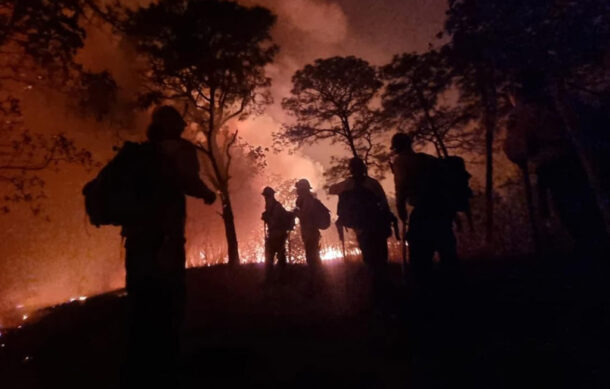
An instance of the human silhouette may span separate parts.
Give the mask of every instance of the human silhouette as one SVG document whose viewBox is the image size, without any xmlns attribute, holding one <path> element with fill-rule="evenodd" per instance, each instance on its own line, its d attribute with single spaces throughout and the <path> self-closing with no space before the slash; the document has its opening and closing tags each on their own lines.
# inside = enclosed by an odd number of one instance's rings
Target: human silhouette
<svg viewBox="0 0 610 389">
<path fill-rule="evenodd" d="M 216 196 L 199 178 L 199 166 L 195 146 L 180 138 L 186 124 L 177 110 L 170 106 L 162 106 L 154 111 L 147 134 L 148 140 L 145 144 L 153 150 L 153 166 L 151 170 L 156 178 L 154 184 L 146 187 L 152 204 L 147 214 L 123 224 L 122 235 L 125 239 L 126 257 L 126 285 L 128 306 L 129 338 L 127 361 L 124 383 L 127 387 L 139 387 L 149 379 L 151 386 L 175 385 L 167 381 L 173 379 L 179 351 L 179 333 L 184 314 L 185 296 L 185 267 L 184 232 L 186 213 L 186 195 L 203 199 L 207 205 L 213 203 Z"/>
<path fill-rule="evenodd" d="M 283 269 L 286 264 L 286 242 L 289 231 L 294 227 L 294 215 L 286 210 L 279 201 L 275 200 L 275 191 L 270 187 L 265 187 L 262 193 L 265 200 L 265 210 L 262 214 L 261 218 L 264 222 L 265 226 L 265 262 L 267 277 L 268 281 L 277 255 L 278 268 Z"/>
<path fill-rule="evenodd" d="M 349 162 L 350 177 L 342 182 L 332 185 L 329 189 L 329 193 L 340 197 L 339 214 L 339 223 L 345 227 L 354 229 L 363 255 L 364 262 L 371 266 L 381 265 L 387 262 L 388 257 L 387 246 L 387 239 L 391 234 L 391 228 L 392 216 L 384 190 L 378 181 L 368 176 L 366 166 L 360 158 L 352 158 Z"/>
<path fill-rule="evenodd" d="M 393 136 L 391 143 L 392 151 L 396 154 L 393 160 L 393 166 L 396 195 L 396 204 L 399 217 L 404 223 L 408 223 L 407 239 L 409 246 L 409 253 L 411 266 L 416 276 L 421 280 L 429 276 L 433 264 L 432 260 L 435 252 L 439 254 L 442 268 L 449 271 L 455 271 L 458 264 L 455 236 L 453 230 L 453 222 L 456 214 L 455 209 L 448 200 L 446 190 L 443 185 L 443 174 L 440 160 L 430 155 L 423 153 L 417 153 L 413 150 L 411 137 L 406 134 L 398 133 Z M 414 208 L 408 217 L 407 203 Z"/>
<path fill-rule="evenodd" d="M 350 177 L 339 183 L 332 185 L 328 193 L 339 196 L 337 225 L 354 230 L 362 255 L 363 260 L 372 273 L 374 299 L 376 303 L 381 301 L 385 298 L 384 293 L 388 285 L 387 271 L 388 257 L 387 239 L 392 235 L 391 227 L 394 217 L 390 210 L 385 192 L 378 181 L 368 176 L 366 164 L 359 158 L 352 158 L 349 162 Z"/>
<path fill-rule="evenodd" d="M 328 228 L 330 225 L 330 211 L 311 193 L 311 185 L 307 179 L 301 179 L 296 182 L 295 187 L 297 192 L 296 207 L 293 213 L 299 218 L 301 230 L 301 235 L 304 245 L 307 264 L 313 269 L 317 268 L 321 265 L 320 252 L 320 241 L 321 235 L 319 230 Z"/>
<path fill-rule="evenodd" d="M 507 136 L 504 147 L 505 153 L 510 160 L 521 166 L 531 166 L 537 178 L 538 208 L 541 216 L 546 220 L 550 215 L 549 203 L 552 203 L 561 222 L 573 239 L 576 252 L 589 256 L 597 255 L 607 249 L 608 239 L 602 215 L 584 169 L 574 146 L 569 137 L 563 120 L 553 102 L 546 79 L 540 72 L 529 71 L 522 74 L 514 94 L 515 105 L 509 117 L 507 128 Z"/>
</svg>

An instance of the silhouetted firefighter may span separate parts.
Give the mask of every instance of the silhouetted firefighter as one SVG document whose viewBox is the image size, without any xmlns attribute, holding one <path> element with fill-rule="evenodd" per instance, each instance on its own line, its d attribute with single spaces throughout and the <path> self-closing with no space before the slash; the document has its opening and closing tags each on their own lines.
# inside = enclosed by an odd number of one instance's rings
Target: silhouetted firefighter
<svg viewBox="0 0 610 389">
<path fill-rule="evenodd" d="M 307 179 L 301 179 L 295 183 L 297 194 L 296 207 L 294 211 L 295 216 L 299 218 L 301 233 L 305 250 L 307 264 L 313 268 L 317 268 L 321 265 L 320 252 L 320 240 L 321 236 L 319 230 L 327 229 L 330 225 L 330 212 L 311 192 L 311 185 Z"/>
<path fill-rule="evenodd" d="M 379 182 L 367 175 L 367 167 L 360 158 L 352 158 L 349 162 L 350 177 L 342 182 L 332 185 L 329 190 L 330 194 L 338 195 L 339 199 L 337 212 L 338 216 L 337 224 L 339 228 L 349 228 L 354 230 L 362 253 L 363 260 L 373 274 L 373 285 L 375 301 L 384 298 L 382 291 L 387 287 L 387 269 L 388 257 L 387 238 L 391 236 L 393 223 L 396 219 L 390 210 L 385 192 Z"/>
<path fill-rule="evenodd" d="M 286 264 L 286 242 L 289 231 L 294 228 L 295 218 L 293 214 L 285 209 L 274 197 L 275 191 L 270 187 L 265 187 L 262 193 L 265 199 L 265 210 L 260 218 L 264 221 L 265 231 L 265 263 L 268 281 L 274 264 L 275 258 L 277 255 L 278 266 L 281 270 Z"/>
<path fill-rule="evenodd" d="M 526 71 L 521 76 L 514 94 L 515 106 L 509 118 L 504 149 L 509 159 L 522 167 L 532 166 L 537 177 L 538 197 L 538 208 L 541 215 L 545 219 L 549 217 L 549 193 L 555 209 L 562 223 L 574 240 L 576 251 L 582 255 L 598 255 L 607 250 L 608 239 L 602 215 L 584 169 L 575 148 L 568 135 L 564 122 L 556 109 L 548 89 L 547 81 L 542 72 Z M 603 139 L 600 135 L 599 142 Z"/>
<path fill-rule="evenodd" d="M 144 386 L 147 382 L 153 386 L 172 387 L 179 348 L 179 332 L 183 320 L 185 297 L 185 269 L 184 230 L 186 214 L 186 195 L 202 198 L 208 204 L 213 203 L 216 197 L 215 193 L 208 189 L 199 176 L 199 166 L 195 146 L 180 138 L 186 124 L 179 113 L 173 107 L 164 106 L 155 110 L 147 133 L 148 141 L 140 144 L 127 142 L 116 156 L 84 190 L 87 210 L 93 224 L 110 224 L 122 226 L 122 235 L 125 239 L 126 257 L 126 285 L 128 306 L 129 344 L 124 382 L 127 387 Z"/>
<path fill-rule="evenodd" d="M 396 154 L 393 163 L 398 214 L 404 225 L 408 222 L 407 240 L 409 245 L 410 262 L 416 276 L 420 278 L 427 276 L 432 268 L 432 261 L 435 251 L 439 254 L 442 268 L 446 270 L 455 270 L 458 264 L 456 248 L 456 240 L 453 230 L 453 222 L 458 211 L 468 212 L 468 198 L 472 195 L 468 183 L 470 175 L 465 170 L 463 160 L 457 156 L 439 159 L 424 153 L 416 153 L 412 148 L 412 140 L 408 135 L 399 133 L 392 137 L 391 148 Z M 407 201 L 413 208 L 409 218 L 407 211 Z"/>
</svg>

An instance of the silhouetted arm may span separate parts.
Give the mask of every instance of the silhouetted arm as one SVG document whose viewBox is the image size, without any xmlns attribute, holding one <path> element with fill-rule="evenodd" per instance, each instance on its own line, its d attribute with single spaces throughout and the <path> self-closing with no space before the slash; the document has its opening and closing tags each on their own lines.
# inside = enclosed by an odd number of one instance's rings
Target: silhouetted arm
<svg viewBox="0 0 610 389">
<path fill-rule="evenodd" d="M 334 195 L 339 195 L 345 191 L 351 189 L 351 184 L 350 180 L 347 180 L 334 184 L 329 187 L 329 194 Z"/>
<path fill-rule="evenodd" d="M 194 197 L 204 199 L 205 202 L 209 204 L 213 203 L 216 197 L 216 193 L 209 189 L 201 179 L 199 175 L 199 160 L 198 162 L 196 151 L 194 147 L 184 147 L 177 157 L 176 164 L 177 171 L 179 175 L 179 181 L 181 188 L 185 194 Z"/>
</svg>

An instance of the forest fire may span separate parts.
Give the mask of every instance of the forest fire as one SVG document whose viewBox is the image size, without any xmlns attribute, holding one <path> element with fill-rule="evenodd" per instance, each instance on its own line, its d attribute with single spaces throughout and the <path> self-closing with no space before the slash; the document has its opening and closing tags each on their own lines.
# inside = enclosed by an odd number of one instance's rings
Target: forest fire
<svg viewBox="0 0 610 389">
<path fill-rule="evenodd" d="M 301 386 L 318 377 L 337 377 L 337 386 L 362 386 L 355 374 L 380 373 L 368 386 L 381 387 L 391 366 L 406 366 L 403 356 L 417 363 L 400 371 L 434 373 L 427 364 L 463 372 L 462 359 L 480 371 L 500 371 L 486 362 L 506 350 L 511 359 L 535 333 L 515 323 L 525 316 L 545 331 L 560 330 L 539 340 L 560 339 L 534 357 L 537 361 L 593 356 L 596 348 L 564 351 L 584 344 L 579 334 L 602 338 L 575 325 L 590 316 L 608 328 L 608 316 L 580 314 L 597 304 L 580 304 L 598 298 L 596 261 L 610 256 L 610 4 L 607 0 L 558 1 L 452 0 L 407 1 L 371 0 L 0 0 L 0 286 L 0 363 L 9 354 L 27 369 L 9 373 L 34 388 L 55 379 L 99 377 L 89 370 L 118 371 L 119 355 L 126 355 L 125 366 L 147 365 L 144 379 L 162 372 L 145 358 L 166 366 L 207 366 L 227 388 L 226 377 L 240 374 L 255 386 L 273 386 L 292 374 Z M 562 308 L 568 294 L 583 310 Z M 364 340 L 362 356 L 351 352 L 356 340 Z M 233 370 L 228 373 L 208 362 L 215 358 Z M 585 369 L 586 362 L 569 360 L 564 365 Z M 189 348 L 178 347 L 184 334 Z M 233 352 L 242 347 L 249 348 L 243 356 Z M 52 381 L 48 387 L 72 387 Z M 435 376 L 453 379 L 442 370 Z M 284 354 L 279 363 L 266 361 Z"/>
<path fill-rule="evenodd" d="M 320 259 L 325 262 L 343 259 L 345 260 L 357 258 L 361 255 L 361 251 L 357 248 L 355 243 L 348 243 L 348 247 L 344 253 L 341 247 L 334 245 L 329 245 L 323 246 L 320 250 Z M 191 268 L 200 267 L 206 267 L 228 263 L 228 258 L 217 260 L 208 260 L 205 251 L 202 250 L 196 255 L 188 257 L 187 262 L 187 267 Z M 265 263 L 265 253 L 264 246 L 261 244 L 250 250 L 242 250 L 241 255 L 241 263 L 246 264 L 261 264 Z M 287 260 L 289 264 L 306 264 L 305 253 L 301 250 L 294 252 L 291 250 L 287 250 Z"/>
<path fill-rule="evenodd" d="M 18 304 L 15 309 L 15 314 L 8 313 L 9 318 L 8 323 L 13 327 L 20 323 L 17 328 L 21 328 L 23 323 L 27 321 L 36 320 L 45 315 L 44 311 L 51 311 L 56 308 L 63 305 L 67 304 L 71 304 L 76 302 L 80 303 L 84 303 L 88 298 L 87 296 L 79 296 L 75 297 L 72 297 L 66 300 L 65 302 L 46 307 L 44 306 L 35 305 L 27 307 L 23 304 Z M 10 316 L 20 315 L 19 317 L 12 320 L 10 320 Z M 10 325 L 7 327 L 12 327 Z"/>
</svg>

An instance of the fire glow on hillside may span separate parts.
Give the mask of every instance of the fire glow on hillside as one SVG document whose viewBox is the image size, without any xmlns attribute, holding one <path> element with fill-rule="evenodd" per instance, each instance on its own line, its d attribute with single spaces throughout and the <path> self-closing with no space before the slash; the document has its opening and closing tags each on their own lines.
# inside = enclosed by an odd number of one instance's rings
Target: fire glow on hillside
<svg viewBox="0 0 610 389">
<path fill-rule="evenodd" d="M 361 250 L 355 247 L 346 248 L 345 252 L 339 247 L 331 245 L 323 247 L 320 251 L 320 257 L 323 262 L 345 259 L 356 258 L 361 255 Z M 226 257 L 219 259 L 215 259 L 209 258 L 205 251 L 201 250 L 194 256 L 190 256 L 187 260 L 187 267 L 191 268 L 200 267 L 207 267 L 216 265 L 229 263 Z M 265 248 L 261 245 L 256 247 L 248 252 L 242 254 L 241 262 L 245 264 L 261 264 L 265 262 Z M 289 264 L 306 264 L 304 252 L 294 253 L 287 252 L 287 259 Z"/>
</svg>

